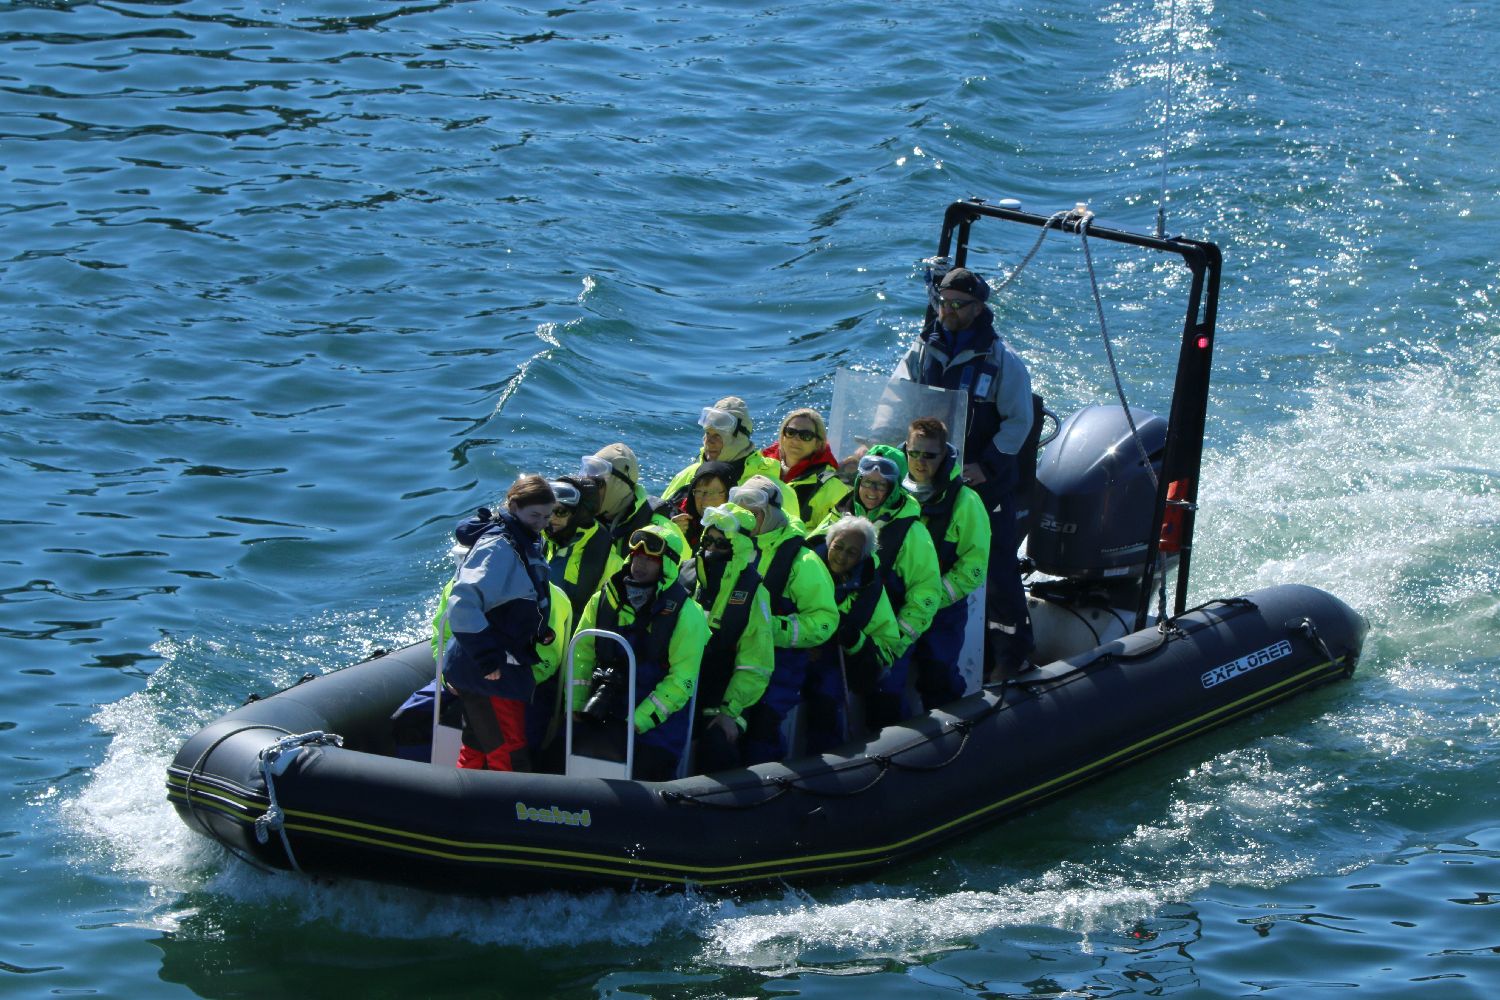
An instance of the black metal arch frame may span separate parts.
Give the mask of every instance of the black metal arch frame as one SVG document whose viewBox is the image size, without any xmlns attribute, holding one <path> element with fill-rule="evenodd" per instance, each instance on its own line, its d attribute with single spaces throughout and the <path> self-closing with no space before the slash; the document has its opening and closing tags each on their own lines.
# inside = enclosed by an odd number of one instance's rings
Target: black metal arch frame
<svg viewBox="0 0 1500 1000">
<path fill-rule="evenodd" d="M 1187 606 L 1187 590 L 1204 438 L 1222 261 L 1217 244 L 1178 237 L 1163 239 L 1094 225 L 1090 217 L 1086 231 L 1088 238 L 1179 256 L 1192 274 L 1185 314 L 1153 520 L 1148 527 L 1149 542 L 1145 567 L 1140 579 L 1135 629 L 1144 628 L 1149 612 L 1153 578 L 1159 550 L 1159 535 L 1171 483 L 1182 483 L 1181 496 L 1173 501 L 1181 510 L 1181 549 L 1178 563 L 1173 616 L 1184 614 Z M 971 198 L 951 203 L 945 211 L 937 255 L 951 258 L 955 266 L 965 266 L 972 226 L 983 218 L 1079 234 L 1086 216 L 1073 212 L 1047 217 Z M 936 318 L 930 303 L 923 330 L 929 329 Z"/>
</svg>

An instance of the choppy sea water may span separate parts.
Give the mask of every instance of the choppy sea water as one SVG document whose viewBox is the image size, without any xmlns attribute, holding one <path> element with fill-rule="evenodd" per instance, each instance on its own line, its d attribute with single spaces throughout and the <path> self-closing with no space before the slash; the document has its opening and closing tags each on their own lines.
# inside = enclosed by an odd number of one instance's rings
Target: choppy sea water
<svg viewBox="0 0 1500 1000">
<path fill-rule="evenodd" d="M 1500 797 L 1494 778 L 1499 753 L 1500 325 L 1497 321 L 1495 3 L 1136 3 L 561 6 L 313 0 L 300 4 L 49 1 L 0 7 L 0 692 L 0 995 L 287 996 L 340 988 L 371 996 L 1232 996 L 1353 989 L 1366 996 L 1488 996 L 1500 980 Z M 932 252 L 943 205 L 962 195 L 1012 196 L 1045 213 L 1086 201 L 1106 226 L 1152 229 L 1166 157 L 1167 230 L 1219 242 L 1227 259 L 1193 593 L 1197 600 L 1287 580 L 1329 588 L 1370 617 L 1373 632 L 1357 677 L 1188 745 L 875 881 L 743 898 L 596 894 L 482 902 L 257 874 L 182 827 L 164 800 L 163 768 L 182 738 L 244 698 L 420 635 L 442 576 L 449 526 L 524 470 L 560 471 L 608 440 L 629 440 L 659 483 L 692 455 L 697 408 L 735 390 L 765 427 L 793 404 L 827 405 L 834 368 L 886 369 L 915 330 L 923 297 L 916 261 Z M 1055 238 L 1000 305 L 1002 323 L 1053 405 L 1065 410 L 1112 392 L 1077 243 Z M 1179 279 L 1158 263 L 1097 253 L 1108 324 L 1134 404 L 1163 406 Z M 980 247 L 973 263 L 995 275 L 1016 264 L 1023 242 Z"/>
</svg>

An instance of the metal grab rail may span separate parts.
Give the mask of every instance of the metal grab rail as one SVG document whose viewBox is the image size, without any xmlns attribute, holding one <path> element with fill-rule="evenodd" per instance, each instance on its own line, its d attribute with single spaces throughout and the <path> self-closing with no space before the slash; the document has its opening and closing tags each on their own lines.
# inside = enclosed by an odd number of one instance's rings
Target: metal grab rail
<svg viewBox="0 0 1500 1000">
<path fill-rule="evenodd" d="M 574 676 L 574 662 L 577 643 L 582 637 L 606 638 L 619 643 L 626 651 L 628 676 L 627 704 L 632 712 L 637 703 L 635 659 L 634 652 L 627 640 L 617 633 L 601 629 L 590 628 L 576 631 L 569 642 L 565 658 L 569 686 L 578 683 Z M 574 713 L 570 691 L 567 703 L 565 737 L 565 774 L 573 777 L 573 751 Z M 630 778 L 633 773 L 635 734 L 634 726 L 628 711 L 626 718 L 626 755 L 623 777 Z"/>
</svg>

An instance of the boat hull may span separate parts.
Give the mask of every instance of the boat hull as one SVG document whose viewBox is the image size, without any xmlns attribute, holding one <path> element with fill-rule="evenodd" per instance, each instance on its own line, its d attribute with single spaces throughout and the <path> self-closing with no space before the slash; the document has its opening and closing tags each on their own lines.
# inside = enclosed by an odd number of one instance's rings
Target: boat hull
<svg viewBox="0 0 1500 1000">
<path fill-rule="evenodd" d="M 1166 634 L 1151 628 L 1028 673 L 830 754 L 664 783 L 461 770 L 391 757 L 389 714 L 409 693 L 431 679 L 432 661 L 419 645 L 320 677 L 232 711 L 188 740 L 168 770 L 168 796 L 186 823 L 267 867 L 481 894 L 601 887 L 700 887 L 729 889 L 772 882 L 851 877 L 918 855 L 1170 746 L 1352 673 L 1368 629 L 1363 618 L 1332 596 L 1311 587 L 1287 584 L 1189 611 Z M 346 745 L 313 744 L 284 752 L 274 771 L 260 757 L 283 736 L 315 731 L 341 734 Z"/>
</svg>

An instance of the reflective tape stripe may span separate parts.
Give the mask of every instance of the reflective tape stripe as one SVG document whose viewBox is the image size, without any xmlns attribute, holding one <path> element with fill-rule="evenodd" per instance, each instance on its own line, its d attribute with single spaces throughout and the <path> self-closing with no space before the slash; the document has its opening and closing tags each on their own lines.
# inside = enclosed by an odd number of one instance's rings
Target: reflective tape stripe
<svg viewBox="0 0 1500 1000">
<path fill-rule="evenodd" d="M 944 587 L 947 592 L 950 602 L 956 601 L 960 595 L 950 581 L 944 576 L 942 580 Z"/>
<path fill-rule="evenodd" d="M 648 700 L 655 706 L 659 713 L 658 717 L 658 721 L 665 720 L 671 713 L 669 709 L 660 701 L 654 693 L 648 696 Z"/>
<path fill-rule="evenodd" d="M 918 637 L 920 633 L 909 625 L 904 619 L 898 618 L 898 623 L 901 629 L 914 639 Z"/>
<path fill-rule="evenodd" d="M 797 643 L 800 632 L 800 626 L 797 616 L 793 615 L 788 618 L 791 629 L 791 644 L 794 648 Z"/>
</svg>

